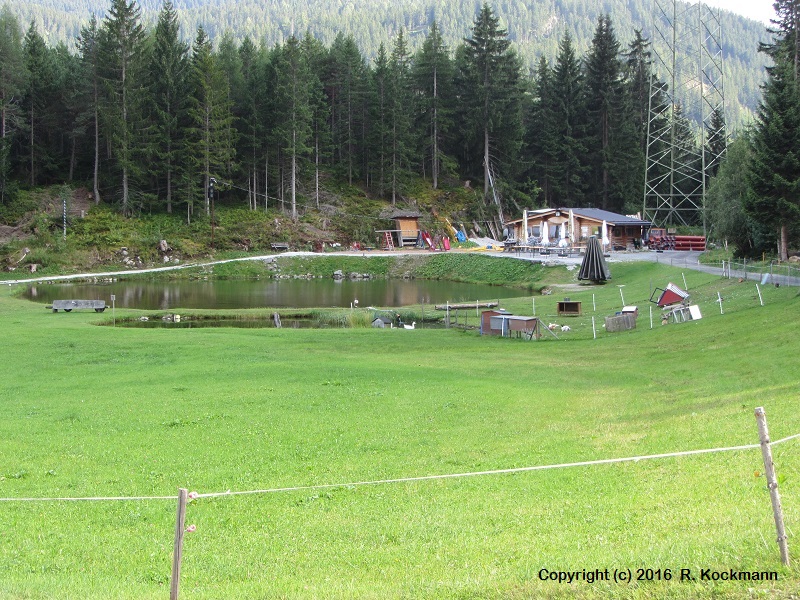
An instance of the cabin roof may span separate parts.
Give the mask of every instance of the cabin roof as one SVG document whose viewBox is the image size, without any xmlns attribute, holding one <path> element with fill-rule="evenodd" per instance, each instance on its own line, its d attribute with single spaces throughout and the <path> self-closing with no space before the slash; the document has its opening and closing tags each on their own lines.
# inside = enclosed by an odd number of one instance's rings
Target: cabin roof
<svg viewBox="0 0 800 600">
<path fill-rule="evenodd" d="M 605 220 L 607 224 L 612 226 L 616 225 L 643 226 L 648 227 L 652 223 L 634 216 L 628 216 L 600 209 L 592 208 L 561 208 L 538 209 L 528 212 L 528 221 L 553 215 L 557 212 L 563 217 L 568 216 L 570 209 L 576 218 L 590 219 L 599 223 Z M 506 222 L 507 225 L 520 223 L 524 220 L 521 218 Z"/>
<path fill-rule="evenodd" d="M 411 210 L 395 210 L 386 215 L 386 218 L 393 219 L 405 218 L 412 219 L 419 219 L 422 215 L 420 212 Z"/>
</svg>

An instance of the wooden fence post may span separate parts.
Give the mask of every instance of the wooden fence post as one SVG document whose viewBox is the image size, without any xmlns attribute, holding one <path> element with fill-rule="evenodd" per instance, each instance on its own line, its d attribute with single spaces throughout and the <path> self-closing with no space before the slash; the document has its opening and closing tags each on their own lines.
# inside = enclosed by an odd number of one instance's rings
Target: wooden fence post
<svg viewBox="0 0 800 600">
<path fill-rule="evenodd" d="M 763 407 L 757 407 L 755 411 L 758 427 L 767 484 L 770 494 L 777 534 L 777 540 L 780 550 L 782 564 L 788 567 L 790 563 L 786 533 L 783 518 L 783 514 L 777 480 L 772 455 L 765 412 Z"/>
<path fill-rule="evenodd" d="M 185 517 L 188 494 L 188 490 L 183 488 L 179 488 L 176 523 L 172 573 L 170 591 L 170 600 L 178 600 L 183 540 L 185 529 Z"/>
</svg>

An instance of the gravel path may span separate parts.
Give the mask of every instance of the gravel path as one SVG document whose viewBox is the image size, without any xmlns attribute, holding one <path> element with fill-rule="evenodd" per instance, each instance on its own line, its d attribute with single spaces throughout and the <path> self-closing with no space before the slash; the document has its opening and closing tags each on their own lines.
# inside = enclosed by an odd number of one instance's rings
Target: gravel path
<svg viewBox="0 0 800 600">
<path fill-rule="evenodd" d="M 17 284 L 78 279 L 104 278 L 135 274 L 156 273 L 242 261 L 261 261 L 277 257 L 294 256 L 320 256 L 316 252 L 283 252 L 250 257 L 166 266 L 153 268 L 96 273 L 87 273 L 19 279 L 0 281 L 0 284 L 13 285 Z M 699 264 L 701 252 L 671 251 L 632 251 L 611 252 L 607 259 L 608 263 L 638 261 L 652 261 L 722 276 L 723 272 L 722 268 Z M 502 243 L 486 238 L 472 239 L 482 247 L 492 246 L 500 249 L 483 251 L 483 255 L 539 262 L 548 265 L 580 265 L 583 260 L 581 256 L 561 257 L 552 256 L 546 257 L 502 252 Z M 425 251 L 417 250 L 398 250 L 390 251 L 375 250 L 371 251 L 347 251 L 336 254 L 346 256 L 380 256 L 419 255 Z M 775 274 L 769 282 L 782 285 L 800 286 L 800 277 Z M 761 273 L 745 271 L 734 271 L 728 275 L 759 281 L 762 277 Z"/>
</svg>

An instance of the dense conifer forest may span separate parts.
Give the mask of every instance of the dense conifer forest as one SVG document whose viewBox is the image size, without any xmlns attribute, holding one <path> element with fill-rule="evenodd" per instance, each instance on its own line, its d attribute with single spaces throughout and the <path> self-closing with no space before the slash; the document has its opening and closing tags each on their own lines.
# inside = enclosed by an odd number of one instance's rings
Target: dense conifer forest
<svg viewBox="0 0 800 600">
<path fill-rule="evenodd" d="M 190 43 L 198 27 L 202 26 L 211 40 L 217 41 L 228 32 L 237 43 L 248 37 L 257 45 L 273 46 L 284 42 L 293 34 L 299 37 L 307 32 L 329 47 L 340 33 L 352 37 L 367 61 L 374 60 L 381 44 L 388 48 L 402 29 L 411 52 L 420 48 L 433 22 L 437 23 L 445 44 L 453 50 L 468 36 L 480 3 L 466 0 L 340 0 L 322 3 L 305 0 L 276 0 L 268 2 L 249 0 L 176 0 L 173 4 L 181 38 Z M 525 71 L 534 70 L 541 55 L 553 62 L 557 54 L 560 40 L 567 33 L 571 36 L 576 50 L 581 56 L 589 50 L 597 20 L 601 14 L 609 14 L 622 41 L 627 42 L 637 28 L 649 40 L 659 43 L 653 32 L 654 0 L 538 0 L 532 3 L 515 0 L 492 2 L 492 7 L 522 60 Z M 720 13 L 725 59 L 728 121 L 735 126 L 749 119 L 759 100 L 759 86 L 764 80 L 764 56 L 754 52 L 760 42 L 769 41 L 764 25 L 722 9 Z M 48 44 L 65 43 L 72 46 L 86 22 L 92 14 L 102 19 L 110 8 L 106 0 L 28 0 L 11 4 L 10 8 L 25 28 L 33 21 Z M 161 0 L 141 0 L 142 23 L 149 28 L 155 25 L 162 6 Z M 679 1 L 679 11 L 690 5 Z"/>
<path fill-rule="evenodd" d="M 278 208 L 294 221 L 306 210 L 327 211 L 326 179 L 361 188 L 374 199 L 401 206 L 412 205 L 421 180 L 434 189 L 470 182 L 481 213 L 489 211 L 499 227 L 505 217 L 535 206 L 592 206 L 626 214 L 641 211 L 649 92 L 666 86 L 654 69 L 644 4 L 605 3 L 602 13 L 595 2 L 539 3 L 530 10 L 517 3 L 478 6 L 465 3 L 412 4 L 373 2 L 333 4 L 322 15 L 309 5 L 278 2 L 259 8 L 243 3 L 205 7 L 167 1 L 160 5 L 112 0 L 108 6 L 69 25 L 77 15 L 61 20 L 61 29 L 52 27 L 67 5 L 27 4 L 28 21 L 7 5 L 0 12 L 0 67 L 0 218 L 9 221 L 20 188 L 87 181 L 94 202 L 115 206 L 124 216 L 156 211 L 183 214 L 187 221 L 212 212 L 214 192 L 254 210 Z M 740 35 L 725 35 L 726 72 L 739 72 L 744 85 L 713 122 L 722 140 L 756 108 L 769 55 L 757 52 L 762 27 L 726 13 L 722 20 Z M 723 152 L 718 148 L 702 148 L 689 114 L 672 124 L 697 156 Z"/>
</svg>

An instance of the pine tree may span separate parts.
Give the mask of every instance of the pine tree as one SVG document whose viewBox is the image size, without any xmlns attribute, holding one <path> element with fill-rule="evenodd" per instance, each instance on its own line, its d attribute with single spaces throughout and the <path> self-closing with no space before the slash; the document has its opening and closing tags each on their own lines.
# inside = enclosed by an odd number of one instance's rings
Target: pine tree
<svg viewBox="0 0 800 600">
<path fill-rule="evenodd" d="M 385 197 L 387 186 L 387 173 L 390 169 L 389 151 L 390 145 L 390 117 L 391 87 L 389 57 L 386 52 L 385 46 L 381 44 L 371 72 L 371 107 L 370 148 L 371 166 L 375 174 L 371 179 L 377 179 L 376 190 L 381 197 Z"/>
<path fill-rule="evenodd" d="M 360 161 L 359 150 L 359 142 L 364 130 L 364 112 L 366 104 L 366 90 L 364 85 L 367 80 L 367 70 L 362 56 L 352 36 L 338 35 L 331 48 L 331 66 L 327 84 L 330 90 L 332 107 L 331 116 L 331 127 L 335 162 L 344 167 L 349 184 L 352 184 Z"/>
<path fill-rule="evenodd" d="M 312 113 L 312 138 L 314 159 L 315 201 L 318 209 L 320 205 L 320 170 L 323 157 L 329 154 L 330 138 L 330 132 L 327 125 L 330 113 L 329 103 L 323 89 L 322 80 L 328 54 L 323 45 L 307 31 L 302 42 L 303 52 L 309 68 L 310 86 L 310 96 L 309 100 Z"/>
<path fill-rule="evenodd" d="M 172 214 L 173 206 L 173 194 L 176 182 L 176 171 L 180 163 L 180 155 L 182 144 L 182 127 L 185 123 L 187 107 L 188 78 L 189 72 L 188 45 L 180 40 L 177 14 L 170 0 L 166 0 L 161 10 L 155 30 L 150 65 L 150 95 L 154 127 L 151 156 L 154 173 L 159 182 L 159 189 L 163 183 L 166 194 L 166 211 Z"/>
<path fill-rule="evenodd" d="M 522 142 L 521 83 L 521 64 L 508 39 L 506 30 L 500 28 L 499 21 L 487 3 L 483 5 L 472 27 L 472 37 L 465 40 L 462 57 L 459 95 L 468 113 L 468 121 L 463 124 L 477 132 L 481 142 L 484 183 L 484 198 L 488 200 L 493 197 L 498 205 L 500 221 L 504 221 L 501 204 L 492 185 L 498 175 L 508 175 L 509 180 L 513 179 L 517 155 Z"/>
<path fill-rule="evenodd" d="M 549 207 L 556 207 L 553 188 L 553 182 L 556 176 L 555 163 L 559 153 L 558 128 L 556 121 L 556 99 L 554 94 L 553 73 L 545 57 L 541 57 L 538 66 L 533 86 L 533 104 L 529 123 L 526 129 L 526 149 L 532 163 L 527 177 L 532 181 L 536 181 L 540 189 L 540 195 L 543 205 Z"/>
<path fill-rule="evenodd" d="M 135 3 L 124 0 L 112 0 L 111 6 L 102 24 L 101 32 L 102 48 L 101 64 L 103 68 L 102 76 L 104 83 L 106 113 L 105 120 L 111 145 L 111 152 L 120 174 L 120 201 L 123 214 L 130 214 L 133 209 L 131 189 L 133 181 L 142 171 L 143 142 L 142 131 L 144 97 L 143 72 L 145 66 L 143 60 L 145 32 L 141 23 L 141 10 Z"/>
<path fill-rule="evenodd" d="M 265 145 L 264 140 L 265 133 L 264 114 L 264 104 L 267 93 L 265 73 L 266 67 L 266 53 L 258 50 L 249 37 L 245 37 L 238 50 L 241 63 L 243 97 L 238 100 L 238 120 L 239 142 L 237 146 L 237 155 L 247 176 L 248 203 L 251 209 L 256 211 L 261 188 L 260 181 L 261 166 L 264 160 Z"/>
<path fill-rule="evenodd" d="M 712 112 L 707 128 L 707 133 L 705 153 L 705 162 L 706 172 L 710 178 L 717 175 L 720 166 L 724 158 L 726 152 L 728 140 L 726 121 L 723 113 L 720 108 L 715 108 Z"/>
<path fill-rule="evenodd" d="M 651 44 L 642 34 L 641 30 L 636 29 L 634 33 L 634 38 L 624 56 L 625 60 L 625 77 L 634 115 L 636 120 L 636 129 L 639 136 L 641 149 L 645 152 L 646 144 L 647 128 L 649 116 L 649 106 L 651 83 L 654 76 L 652 72 L 652 54 L 649 49 Z"/>
<path fill-rule="evenodd" d="M 93 197 L 95 204 L 99 204 L 101 198 L 99 186 L 100 164 L 100 116 L 101 112 L 100 45 L 98 23 L 96 17 L 92 16 L 88 25 L 82 28 L 78 41 L 78 46 L 83 72 L 83 80 L 87 86 L 86 101 L 86 119 L 91 122 L 91 127 L 93 142 L 93 162 L 92 175 Z"/>
<path fill-rule="evenodd" d="M 412 130 L 413 99 L 411 93 L 410 68 L 410 57 L 402 28 L 395 41 L 389 65 L 390 80 L 389 93 L 390 136 L 391 143 L 390 152 L 391 195 L 392 205 L 396 204 L 398 197 L 404 189 L 408 171 L 404 166 L 408 164 L 414 144 Z"/>
<path fill-rule="evenodd" d="M 11 172 L 11 149 L 14 136 L 22 128 L 24 119 L 21 107 L 21 97 L 27 85 L 29 75 L 25 61 L 21 27 L 7 4 L 0 8 L 0 205 L 4 205 L 7 201 L 12 185 L 10 180 Z"/>
<path fill-rule="evenodd" d="M 229 176 L 235 154 L 235 140 L 232 136 L 231 124 L 233 120 L 232 109 L 227 81 L 216 60 L 211 47 L 211 43 L 201 26 L 192 47 L 191 70 L 191 88 L 189 116 L 190 125 L 187 148 L 189 186 L 196 193 L 196 175 L 202 175 L 203 185 L 204 208 L 206 215 L 210 215 L 211 209 L 209 193 L 211 178 Z"/>
<path fill-rule="evenodd" d="M 312 133 L 312 112 L 310 104 L 311 94 L 311 75 L 299 40 L 292 35 L 280 50 L 277 57 L 278 84 L 276 90 L 276 104 L 279 115 L 278 135 L 282 149 L 289 163 L 290 183 L 291 217 L 295 222 L 298 218 L 297 205 L 297 182 L 302 163 L 312 151 L 308 144 Z"/>
<path fill-rule="evenodd" d="M 553 199 L 556 204 L 562 206 L 580 206 L 584 204 L 588 174 L 587 157 L 586 87 L 579 61 L 577 57 L 569 34 L 565 34 L 559 45 L 559 51 L 554 68 L 553 85 L 555 136 L 555 153 L 553 157 Z"/>
<path fill-rule="evenodd" d="M 69 182 L 73 181 L 79 168 L 79 151 L 85 136 L 85 111 L 87 82 L 84 78 L 84 72 L 80 58 L 69 50 L 64 43 L 59 43 L 53 53 L 55 68 L 54 93 L 51 102 L 51 111 L 55 116 L 54 120 L 56 132 L 53 141 L 54 147 L 53 154 L 57 157 L 53 162 L 57 169 L 56 180 L 65 178 Z"/>
<path fill-rule="evenodd" d="M 25 129 L 27 134 L 24 147 L 27 151 L 27 168 L 29 185 L 34 186 L 38 184 L 43 171 L 47 171 L 53 158 L 50 154 L 48 139 L 54 123 L 54 114 L 49 110 L 48 102 L 54 92 L 55 68 L 53 57 L 43 38 L 39 33 L 34 22 L 32 22 L 25 36 L 23 45 L 26 68 L 29 74 L 28 83 L 22 106 L 25 116 Z"/>
<path fill-rule="evenodd" d="M 592 203 L 606 210 L 624 212 L 626 205 L 632 205 L 641 191 L 641 186 L 636 185 L 639 179 L 631 176 L 635 164 L 642 165 L 642 160 L 636 160 L 639 141 L 637 137 L 633 106 L 624 84 L 622 62 L 619 56 L 619 45 L 609 16 L 604 15 L 599 18 L 597 27 L 586 63 L 587 111 L 589 119 L 588 146 L 590 160 L 593 171 Z M 636 172 L 643 172 L 640 167 Z"/>
<path fill-rule="evenodd" d="M 412 75 L 416 92 L 419 99 L 418 128 L 425 131 L 422 147 L 422 155 L 429 158 L 432 187 L 438 190 L 444 154 L 444 140 L 452 126 L 453 70 L 452 60 L 435 20 L 419 51 L 414 58 Z"/>
<path fill-rule="evenodd" d="M 769 70 L 769 77 L 763 89 L 763 98 L 752 139 L 751 166 L 748 179 L 750 190 L 745 203 L 745 211 L 751 219 L 761 221 L 772 230 L 771 240 L 776 240 L 779 260 L 788 260 L 788 254 L 790 225 L 800 220 L 800 103 L 792 56 L 789 54 L 778 58 L 778 62 Z"/>
</svg>

